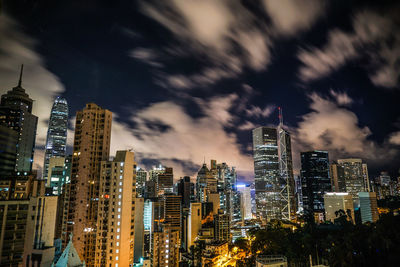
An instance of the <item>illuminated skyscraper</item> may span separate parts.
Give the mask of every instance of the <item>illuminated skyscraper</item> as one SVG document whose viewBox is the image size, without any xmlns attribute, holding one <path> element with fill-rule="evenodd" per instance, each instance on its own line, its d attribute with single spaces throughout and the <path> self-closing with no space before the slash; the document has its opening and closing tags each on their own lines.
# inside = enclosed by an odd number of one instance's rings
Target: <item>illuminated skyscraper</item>
<svg viewBox="0 0 400 267">
<path fill-rule="evenodd" d="M 277 132 L 275 128 L 260 127 L 253 130 L 253 150 L 254 162 L 256 203 L 257 217 L 260 218 L 280 218 L 281 214 L 280 209 L 276 202 L 279 200 L 279 188 L 276 182 L 279 176 L 279 165 Z"/>
<path fill-rule="evenodd" d="M 129 151 L 117 151 L 116 155 L 113 161 L 102 161 L 99 185 L 99 197 L 97 221 L 97 229 L 86 229 L 86 233 L 92 231 L 96 233 L 97 240 L 95 244 L 95 266 L 131 266 L 134 261 L 134 244 L 136 200 L 135 183 L 136 176 L 134 170 L 135 170 L 134 153 Z M 143 212 L 140 217 L 143 222 Z"/>
<path fill-rule="evenodd" d="M 33 101 L 25 91 L 22 85 L 23 66 L 22 65 L 18 85 L 11 90 L 1 96 L 0 111 L 0 125 L 9 128 L 15 132 L 8 134 L 5 129 L 1 130 L 3 132 L 0 136 L 0 144 L 6 142 L 12 146 L 6 149 L 7 154 L 1 155 L 0 159 L 4 162 L 4 156 L 6 156 L 6 165 L 0 166 L 0 170 L 6 167 L 5 170 L 9 172 L 11 164 L 15 166 L 14 171 L 31 172 L 32 167 L 38 118 L 32 114 L 32 109 Z M 16 142 L 16 156 L 9 154 L 14 150 L 13 147 Z M 17 140 L 10 140 L 13 136 Z"/>
<path fill-rule="evenodd" d="M 48 178 L 48 172 L 49 162 L 50 158 L 55 157 L 65 157 L 66 153 L 67 132 L 68 124 L 68 107 L 66 99 L 62 97 L 57 97 L 54 102 L 51 111 L 49 122 L 46 142 L 45 151 L 43 170 L 43 178 L 47 180 Z"/>
<path fill-rule="evenodd" d="M 253 150 L 255 178 L 256 204 L 257 217 L 263 219 L 283 219 L 290 220 L 290 216 L 295 212 L 294 185 L 290 136 L 288 132 L 284 129 L 282 120 L 278 128 L 260 127 L 253 130 Z"/>
<path fill-rule="evenodd" d="M 97 105 L 93 103 L 88 103 L 82 111 L 78 111 L 76 115 L 76 121 L 71 173 L 71 183 L 67 186 L 65 195 L 70 196 L 65 205 L 67 209 L 67 219 L 63 222 L 64 244 L 68 241 L 69 233 L 73 233 L 73 242 L 76 249 L 79 254 L 85 261 L 88 266 L 94 266 L 95 254 L 95 247 L 99 194 L 100 171 L 101 161 L 108 160 L 110 148 L 112 114 L 110 111 L 101 108 Z"/>
</svg>

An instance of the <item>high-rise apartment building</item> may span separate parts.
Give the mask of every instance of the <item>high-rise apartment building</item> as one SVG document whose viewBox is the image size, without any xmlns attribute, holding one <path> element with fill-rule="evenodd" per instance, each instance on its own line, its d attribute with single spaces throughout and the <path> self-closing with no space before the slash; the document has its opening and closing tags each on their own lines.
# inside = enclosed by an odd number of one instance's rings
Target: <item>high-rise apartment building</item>
<svg viewBox="0 0 400 267">
<path fill-rule="evenodd" d="M 18 85 L 11 90 L 1 96 L 0 111 L 0 125 L 8 128 L 16 132 L 9 135 L 5 135 L 5 129 L 2 130 L 3 134 L 0 134 L 0 138 L 4 138 L 8 140 L 2 139 L 0 143 L 10 142 L 11 147 L 6 148 L 10 152 L 6 155 L 8 160 L 7 165 L 11 164 L 10 160 L 14 161 L 14 171 L 29 172 L 32 170 L 37 124 L 38 118 L 32 114 L 32 110 L 33 100 L 25 93 L 25 89 L 22 86 L 22 77 L 23 67 L 22 65 Z M 16 142 L 16 158 L 9 154 L 13 152 L 13 146 Z M 9 140 L 12 137 L 17 139 L 13 141 Z"/>
<path fill-rule="evenodd" d="M 68 105 L 66 99 L 62 97 L 57 97 L 55 100 L 51 110 L 48 128 L 45 148 L 45 152 L 43 168 L 43 178 L 47 180 L 48 178 L 48 171 L 50 158 L 55 157 L 66 157 L 67 128 L 68 130 Z"/>
<path fill-rule="evenodd" d="M 88 103 L 82 111 L 78 111 L 76 115 L 76 119 L 73 154 L 72 157 L 71 182 L 66 190 L 66 194 L 69 198 L 67 205 L 67 219 L 64 223 L 64 244 L 68 243 L 69 233 L 73 233 L 73 242 L 76 249 L 79 254 L 85 261 L 88 266 L 94 266 L 95 260 L 95 247 L 97 228 L 96 224 L 97 222 L 99 195 L 101 162 L 109 159 L 111 132 L 112 114 L 109 110 L 103 109 L 93 103 Z"/>
<path fill-rule="evenodd" d="M 197 178 L 196 181 L 196 189 L 197 201 L 202 202 L 206 202 L 207 200 L 207 194 L 210 193 L 216 193 L 217 191 L 217 180 L 212 174 L 205 163 L 204 163 L 198 172 Z"/>
<path fill-rule="evenodd" d="M 362 223 L 371 222 L 376 222 L 379 218 L 377 200 L 376 193 L 374 192 L 359 192 L 358 195 L 359 195 L 360 207 L 361 217 Z"/>
<path fill-rule="evenodd" d="M 283 127 L 282 122 L 278 128 L 260 127 L 253 130 L 253 150 L 254 162 L 256 201 L 256 205 L 257 217 L 264 220 L 277 219 L 285 219 L 289 220 L 291 216 L 295 211 L 295 202 L 293 189 L 294 185 L 292 163 L 290 135 Z"/>
<path fill-rule="evenodd" d="M 358 198 L 358 192 L 370 192 L 370 188 L 367 164 L 363 163 L 361 159 L 349 158 L 351 159 L 341 159 L 337 160 L 337 163 L 333 163 L 331 167 L 332 171 L 333 181 L 335 188 L 339 188 L 339 191 L 351 193 L 354 203 L 357 207 L 359 205 Z"/>
<path fill-rule="evenodd" d="M 163 267 L 179 267 L 179 259 L 180 237 L 180 231 L 173 229 L 168 228 L 170 227 L 164 227 L 162 231 L 154 231 L 152 238 L 152 266 Z"/>
<path fill-rule="evenodd" d="M 231 218 L 230 219 L 230 214 L 225 214 L 224 215 L 223 210 L 220 209 L 218 213 L 214 215 L 214 234 L 215 240 L 231 242 L 230 224 Z"/>
<path fill-rule="evenodd" d="M 308 152 L 301 152 L 301 173 L 303 205 L 304 211 L 307 214 L 315 216 L 316 221 L 320 221 L 323 220 L 324 208 L 324 194 L 331 191 L 331 183 L 329 171 L 329 159 L 327 151 L 310 151 Z"/>
<path fill-rule="evenodd" d="M 127 151 L 117 151 L 116 155 L 113 161 L 102 161 L 101 166 L 99 186 L 99 198 L 95 247 L 95 266 L 129 266 L 133 264 L 134 260 L 134 237 L 135 215 L 135 201 L 136 197 L 135 184 L 135 170 L 134 153 Z"/>
<path fill-rule="evenodd" d="M 162 196 L 162 200 L 164 203 L 164 225 L 168 225 L 169 229 L 181 230 L 182 209 L 181 206 L 181 196 L 179 196 L 172 194 L 165 194 Z"/>
</svg>

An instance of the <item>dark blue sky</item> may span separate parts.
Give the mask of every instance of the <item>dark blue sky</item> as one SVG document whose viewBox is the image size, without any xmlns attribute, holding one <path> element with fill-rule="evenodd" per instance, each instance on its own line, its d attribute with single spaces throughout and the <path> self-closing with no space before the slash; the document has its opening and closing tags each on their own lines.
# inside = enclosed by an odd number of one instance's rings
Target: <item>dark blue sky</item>
<svg viewBox="0 0 400 267">
<path fill-rule="evenodd" d="M 299 151 L 311 149 L 329 150 L 331 159 L 343 157 L 361 157 L 368 162 L 372 177 L 382 170 L 388 170 L 395 176 L 399 168 L 400 120 L 399 99 L 400 52 L 399 5 L 394 1 L 348 1 L 217 1 L 90 1 L 26 1 L 4 0 L 3 5 L 3 30 L 0 24 L 0 56 L 12 52 L 6 40 L 27 41 L 23 46 L 40 59 L 31 63 L 42 64 L 44 75 L 54 75 L 55 79 L 41 84 L 38 77 L 28 77 L 25 86 L 29 94 L 30 84 L 36 95 L 50 94 L 50 98 L 60 93 L 69 101 L 71 117 L 90 100 L 112 111 L 116 117 L 113 130 L 120 132 L 113 140 L 113 149 L 133 148 L 142 164 L 160 162 L 174 167 L 179 175 L 185 174 L 192 175 L 204 157 L 237 166 L 243 176 L 251 177 L 251 129 L 255 126 L 277 124 L 276 106 L 283 107 L 285 123 L 292 133 L 294 150 L 293 157 L 298 170 Z M 13 65 L 27 58 L 22 48 L 15 48 L 12 60 L 5 57 L 0 70 L 19 69 Z M 10 88 L 6 77 L 1 85 L 2 92 Z M 52 81 L 63 89 L 41 89 L 46 86 L 52 88 Z M 38 105 L 48 105 L 48 100 L 38 99 Z"/>
</svg>

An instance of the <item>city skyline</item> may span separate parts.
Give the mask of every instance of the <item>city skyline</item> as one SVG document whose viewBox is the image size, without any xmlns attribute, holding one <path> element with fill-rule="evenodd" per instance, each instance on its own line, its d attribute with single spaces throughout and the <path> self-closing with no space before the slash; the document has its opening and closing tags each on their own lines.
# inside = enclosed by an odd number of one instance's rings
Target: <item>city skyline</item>
<svg viewBox="0 0 400 267">
<path fill-rule="evenodd" d="M 173 167 L 177 177 L 196 174 L 204 158 L 222 160 L 237 168 L 240 179 L 250 181 L 253 176 L 251 141 L 251 130 L 257 126 L 274 126 L 278 124 L 277 107 L 282 106 L 287 127 L 292 137 L 294 169 L 299 174 L 300 151 L 317 150 L 328 150 L 332 160 L 340 158 L 361 158 L 367 162 L 372 176 L 376 176 L 383 170 L 388 170 L 392 176 L 397 175 L 398 139 L 399 134 L 398 121 L 400 115 L 395 100 L 399 98 L 398 73 L 388 58 L 396 56 L 398 26 L 394 15 L 399 6 L 390 1 L 378 8 L 373 2 L 332 5 L 309 1 L 313 7 L 303 12 L 296 12 L 296 4 L 288 3 L 287 10 L 292 10 L 293 15 L 290 19 L 269 1 L 264 1 L 257 13 L 251 5 L 205 2 L 201 5 L 167 1 L 161 7 L 176 12 L 175 18 L 156 13 L 156 2 L 135 2 L 129 11 L 123 9 L 119 2 L 112 7 L 119 18 L 105 14 L 109 6 L 102 4 L 92 6 L 96 12 L 90 12 L 84 4 L 66 5 L 39 3 L 29 11 L 13 1 L 5 1 L 1 21 L 0 33 L 8 42 L 0 43 L 0 48 L 8 57 L 1 58 L 0 75 L 2 94 L 17 84 L 19 64 L 25 64 L 24 87 L 34 102 L 33 114 L 39 117 L 36 145 L 35 168 L 43 164 L 43 153 L 51 104 L 57 96 L 65 97 L 70 104 L 70 122 L 74 120 L 74 114 L 88 102 L 94 102 L 112 111 L 114 116 L 110 155 L 115 155 L 116 150 L 134 148 L 140 166 L 164 165 Z M 208 33 L 203 31 L 208 22 L 204 16 L 210 9 L 215 12 L 215 26 Z M 75 11 L 86 16 L 76 16 L 71 28 L 63 26 L 67 15 Z M 391 36 L 395 40 L 394 45 L 383 50 L 372 48 L 374 44 L 386 45 Z M 237 14 L 238 22 L 254 30 L 247 33 L 231 18 Z M 68 143 L 71 152 L 74 124 L 70 123 Z M 344 46 L 342 60 L 335 58 L 335 48 Z M 238 45 L 238 53 L 229 54 L 233 42 Z M 60 43 L 60 33 L 66 36 L 66 43 Z M 60 21 L 56 25 L 51 23 L 56 15 Z M 178 24 L 179 19 L 187 20 L 188 25 Z M 215 60 L 223 60 L 227 65 L 218 65 Z M 54 11 L 51 15 L 44 12 L 47 7 Z M 190 45 L 182 46 L 182 40 L 188 40 Z M 109 23 L 101 23 L 102 14 Z M 337 14 L 343 14 L 343 20 L 337 19 Z M 257 27 L 254 20 L 263 21 Z M 17 44 L 12 51 L 10 43 Z M 132 20 L 129 12 L 136 14 Z M 321 60 L 325 55 L 330 61 Z M 358 52 L 365 47 L 366 53 Z M 84 23 L 84 17 L 91 23 Z M 192 60 L 196 66 L 188 64 Z"/>
</svg>

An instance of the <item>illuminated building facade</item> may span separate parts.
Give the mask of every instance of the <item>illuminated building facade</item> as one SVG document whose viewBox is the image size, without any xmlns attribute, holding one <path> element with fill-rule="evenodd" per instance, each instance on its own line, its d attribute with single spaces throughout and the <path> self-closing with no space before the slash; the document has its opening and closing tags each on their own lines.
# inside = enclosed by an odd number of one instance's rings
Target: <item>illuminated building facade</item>
<svg viewBox="0 0 400 267">
<path fill-rule="evenodd" d="M 99 198 L 97 222 L 95 250 L 95 266 L 129 266 L 133 264 L 134 258 L 134 250 L 135 202 L 136 198 L 135 183 L 135 170 L 134 153 L 129 151 L 117 151 L 116 155 L 113 161 L 103 161 L 101 164 L 101 172 L 99 184 Z"/>
<path fill-rule="evenodd" d="M 375 192 L 359 192 L 358 195 L 359 195 L 360 207 L 361 217 L 362 223 L 370 222 L 375 223 L 379 218 L 377 201 L 377 197 Z"/>
<path fill-rule="evenodd" d="M 73 243 L 79 255 L 86 262 L 87 266 L 94 266 L 95 258 L 96 225 L 97 221 L 99 194 L 100 168 L 102 161 L 107 161 L 109 157 L 111 133 L 112 113 L 104 109 L 93 103 L 88 103 L 83 110 L 77 112 L 76 117 L 74 144 L 72 159 L 71 178 L 71 183 L 67 186 L 65 195 L 70 198 L 65 201 L 67 217 L 63 224 L 63 241 L 65 246 L 69 239 L 69 233 L 73 233 Z"/>
<path fill-rule="evenodd" d="M 338 212 L 341 211 L 348 215 L 348 219 L 352 221 L 354 223 L 355 219 L 354 212 L 354 208 L 352 196 L 351 194 L 342 192 L 329 192 L 324 195 L 325 218 L 326 221 L 329 221 L 334 222 L 334 221 L 338 216 Z"/>
<path fill-rule="evenodd" d="M 62 97 L 57 97 L 55 100 L 51 110 L 48 128 L 45 148 L 45 152 L 43 168 L 43 178 L 47 180 L 48 176 L 49 162 L 51 157 L 65 157 L 66 153 L 67 132 L 68 126 L 68 105 L 66 99 Z"/>
</svg>

